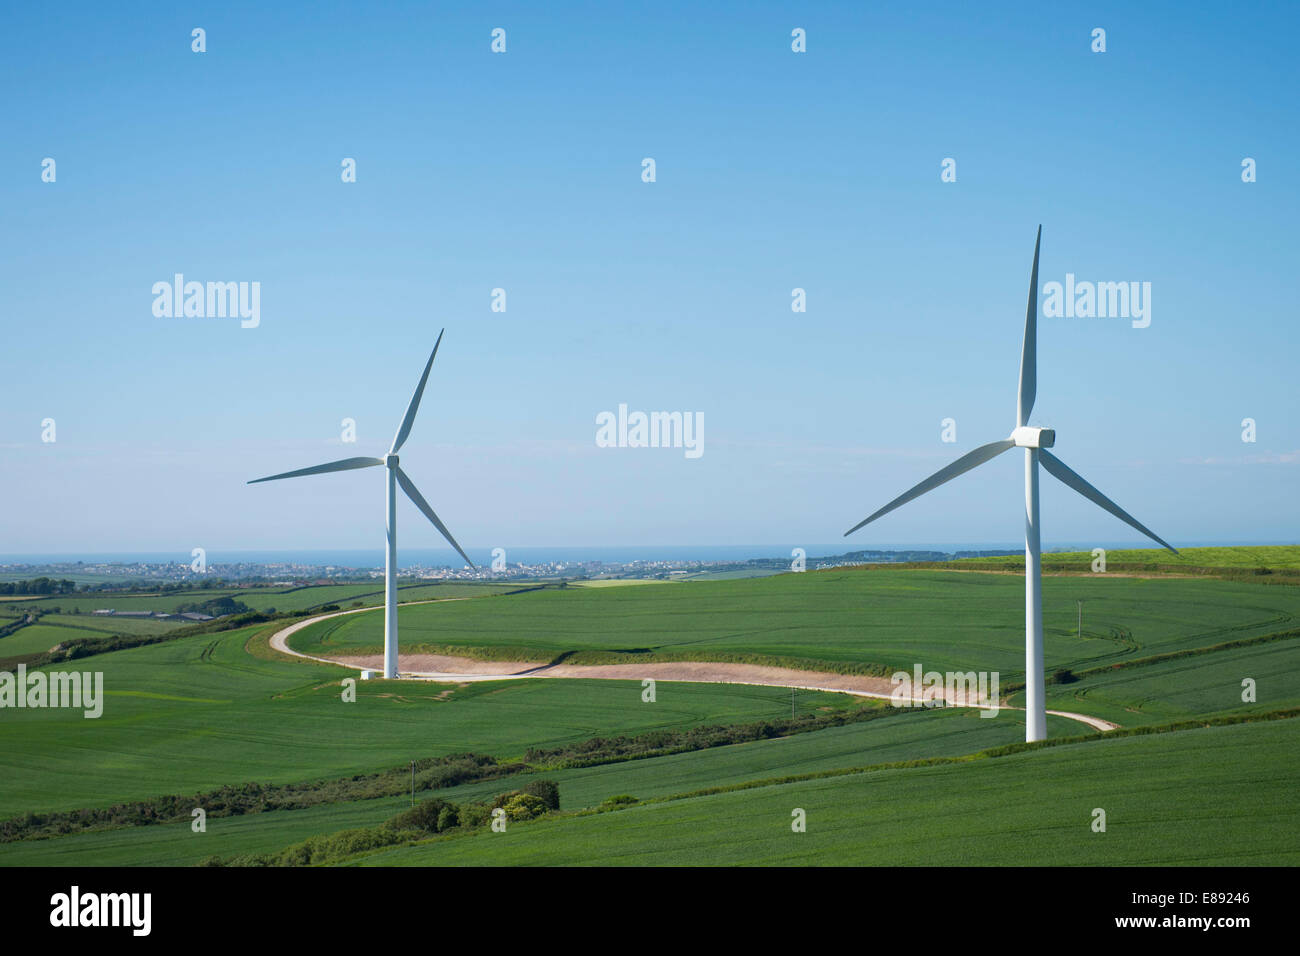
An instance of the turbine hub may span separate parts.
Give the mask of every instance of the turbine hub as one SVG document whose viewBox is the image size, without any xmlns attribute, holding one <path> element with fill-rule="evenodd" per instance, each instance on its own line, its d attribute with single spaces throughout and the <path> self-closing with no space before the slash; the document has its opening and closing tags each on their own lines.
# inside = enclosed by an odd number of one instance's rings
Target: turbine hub
<svg viewBox="0 0 1300 956">
<path fill-rule="evenodd" d="M 1055 429 L 1040 428 L 1028 426 L 1020 426 L 1013 431 L 1010 437 L 1018 447 L 1037 448 L 1050 448 L 1054 446 L 1055 438 Z"/>
<path fill-rule="evenodd" d="M 391 469 L 396 468 L 399 463 L 399 456 L 396 454 L 389 454 L 385 456 L 384 462 L 385 466 Z"/>
</svg>

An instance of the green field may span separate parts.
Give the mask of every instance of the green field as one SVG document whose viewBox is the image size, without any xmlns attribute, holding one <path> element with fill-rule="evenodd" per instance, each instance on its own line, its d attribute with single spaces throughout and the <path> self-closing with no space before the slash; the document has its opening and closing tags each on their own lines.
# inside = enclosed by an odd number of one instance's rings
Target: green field
<svg viewBox="0 0 1300 956">
<path fill-rule="evenodd" d="M 47 614 L 41 616 L 39 623 L 43 626 L 87 631 L 91 633 L 82 636 L 99 636 L 104 634 L 143 635 L 163 634 L 189 623 L 149 618 L 131 618 L 112 616 L 99 616 L 91 614 Z"/>
<path fill-rule="evenodd" d="M 1020 740 L 1024 725 L 1013 720 L 981 719 L 970 712 L 953 710 L 920 713 L 769 740 L 594 767 L 548 771 L 474 783 L 438 791 L 437 796 L 459 802 L 486 799 L 538 777 L 559 782 L 566 808 L 592 807 L 617 794 L 629 793 L 645 799 L 702 787 L 736 784 L 767 775 L 774 767 L 795 774 L 863 763 L 883 763 L 922 757 L 953 756 Z M 270 851 L 320 832 L 379 824 L 410 804 L 406 796 L 343 803 L 305 809 L 209 819 L 207 833 L 195 836 L 186 820 L 167 825 L 92 832 L 53 840 L 0 844 L 0 865 L 10 866 L 77 862 L 81 865 L 171 865 L 196 863 L 212 855 L 225 856 Z M 1053 733 L 1074 733 L 1078 726 L 1059 718 L 1049 718 Z"/>
<path fill-rule="evenodd" d="M 404 647 L 450 647 L 485 656 L 508 648 L 524 659 L 546 660 L 577 651 L 573 661 L 609 662 L 659 657 L 702 659 L 764 657 L 910 670 L 916 661 L 935 669 L 998 670 L 1007 682 L 1023 675 L 1023 578 L 940 571 L 839 570 L 722 582 L 688 582 L 689 586 L 534 591 L 487 601 L 469 601 L 409 608 L 400 616 Z M 1046 578 L 1043 583 L 1045 654 L 1048 667 L 1080 669 L 1270 633 L 1295 624 L 1300 616 L 1300 589 L 1231 581 L 1097 576 L 1089 578 Z M 304 653 L 377 651 L 382 647 L 382 616 L 376 612 L 320 622 L 294 635 L 290 645 Z M 1084 601 L 1084 638 L 1076 635 L 1077 600 Z"/>
<path fill-rule="evenodd" d="M 248 631 L 232 631 L 106 654 L 75 662 L 77 671 L 103 671 L 106 701 L 103 716 L 92 720 L 73 710 L 5 710 L 0 728 L 0 819 L 29 811 L 101 806 L 160 794 L 183 793 L 247 781 L 285 782 L 387 769 L 415 758 L 470 751 L 506 758 L 518 756 L 529 746 L 555 746 L 600 735 L 761 719 L 789 713 L 789 690 L 738 685 L 676 684 L 652 705 L 641 702 L 641 684 L 631 681 L 509 681 L 463 685 L 448 694 L 445 684 L 358 682 L 356 703 L 342 702 L 339 680 L 356 672 L 317 665 L 254 659 L 244 649 Z M 812 695 L 806 705 L 846 706 L 843 695 Z"/>
<path fill-rule="evenodd" d="M 28 654 L 46 651 L 63 641 L 75 636 L 87 636 L 87 632 L 72 631 L 66 628 L 52 626 L 42 623 L 38 623 L 26 626 L 4 637 L 0 637 L 0 659 L 23 656 Z"/>
<path fill-rule="evenodd" d="M 41 612 L 39 621 L 0 638 L 0 662 L 23 658 L 72 640 L 117 636 L 132 637 L 152 637 L 195 626 L 191 621 L 99 615 L 94 610 L 177 612 L 183 605 L 192 605 L 227 596 L 257 611 L 302 612 L 333 604 L 348 608 L 354 604 L 376 607 L 383 605 L 383 581 L 372 583 L 295 587 L 201 588 L 167 592 L 119 592 L 77 596 L 21 597 L 0 604 L 0 627 L 26 615 L 29 608 Z M 401 602 L 481 597 L 529 588 L 529 584 L 456 583 L 412 583 L 398 587 Z"/>
<path fill-rule="evenodd" d="M 340 681 L 355 672 L 277 655 L 264 641 L 289 620 L 84 657 L 57 669 L 103 672 L 107 703 L 98 721 L 69 710 L 0 710 L 0 821 L 247 784 L 327 782 L 404 767 L 409 760 L 472 752 L 534 765 L 523 773 L 418 794 L 470 804 L 541 778 L 560 784 L 563 814 L 511 825 L 507 833 L 467 832 L 357 858 L 366 864 L 737 863 L 1292 863 L 1300 859 L 1287 822 L 1297 809 L 1297 719 L 1107 738 L 975 759 L 965 757 L 1023 739 L 1023 713 L 1007 709 L 991 720 L 964 709 L 894 712 L 881 702 L 805 690 L 794 694 L 798 714 L 827 716 L 861 709 L 880 717 L 795 734 L 583 766 L 550 765 L 528 748 L 579 748 L 598 738 L 790 719 L 791 691 L 776 687 L 659 682 L 655 703 L 644 703 L 638 681 L 536 679 L 463 684 L 359 681 L 355 704 L 342 701 Z M 521 589 L 499 585 L 415 585 L 401 599 L 475 598 L 402 608 L 403 649 L 452 647 L 484 656 L 633 661 L 661 658 L 785 661 L 804 667 L 999 670 L 1012 705 L 1023 656 L 1023 577 L 938 570 L 856 568 L 731 580 L 675 582 L 670 586 Z M 1101 717 L 1128 727 L 1150 727 L 1193 718 L 1265 714 L 1300 705 L 1300 589 L 1263 576 L 1232 579 L 1088 575 L 1044 579 L 1048 669 L 1069 668 L 1081 679 L 1048 685 L 1048 707 Z M 192 834 L 188 819 L 0 843 L 0 865 L 190 865 L 212 857 L 273 853 L 309 837 L 381 824 L 406 806 L 410 798 L 386 796 L 209 819 L 207 834 Z M 113 620 L 69 613 L 68 597 L 48 599 L 63 609 L 0 639 L 0 660 L 73 638 L 113 633 Z M 378 611 L 324 621 L 296 635 L 295 648 L 332 652 L 379 648 Z M 249 605 L 287 610 L 380 599 L 370 585 L 236 592 Z M 613 812 L 571 815 L 621 793 L 652 802 Z M 148 607 L 217 596 L 203 592 L 136 597 Z M 1052 716 L 1052 739 L 1090 734 L 1085 725 Z M 788 815 L 794 806 L 808 810 L 808 833 L 791 834 Z M 958 762 L 863 771 L 859 768 L 937 758 Z M 1097 805 L 1111 816 L 1106 835 L 1087 828 Z M 1241 700 L 1243 678 L 1256 681 L 1256 701 Z M 1079 599 L 1085 601 L 1083 639 L 1074 632 Z M 122 620 L 145 635 L 162 622 Z M 780 784 L 759 782 L 803 774 L 830 775 Z M 732 792 L 687 796 L 696 790 L 739 787 Z"/>
<path fill-rule="evenodd" d="M 1300 570 L 1300 545 L 1260 546 L 1185 548 L 1176 555 L 1162 549 L 1113 549 L 1106 552 L 1107 567 L 1124 568 L 1151 567 L 1171 570 L 1205 568 L 1253 570 L 1257 569 L 1284 570 Z M 1043 568 L 1060 568 L 1089 573 L 1094 559 L 1092 553 L 1088 552 L 1050 552 L 1042 555 Z M 1023 567 L 1023 555 L 961 559 L 953 564 L 972 567 Z"/>
<path fill-rule="evenodd" d="M 669 583 L 673 582 L 657 579 L 597 579 L 572 582 L 568 587 L 583 588 L 603 588 L 623 586 L 648 585 Z"/>
<path fill-rule="evenodd" d="M 1293 820 L 1300 811 L 1300 775 L 1294 755 L 1300 744 L 1300 719 L 1084 743 L 968 763 L 862 773 L 637 806 L 615 812 L 532 821 L 498 833 L 483 831 L 359 857 L 364 865 L 828 865 L 1019 865 L 1051 863 L 1077 865 L 1297 865 L 1300 856 Z M 806 811 L 807 832 L 791 832 L 793 809 Z M 1095 808 L 1106 811 L 1106 832 L 1092 832 Z"/>
<path fill-rule="evenodd" d="M 1089 676 L 1073 684 L 1048 686 L 1048 708 L 1083 712 L 1125 725 L 1133 725 L 1181 720 L 1194 716 L 1233 712 L 1261 712 L 1300 705 L 1300 639 L 1289 639 L 1181 658 Z M 1248 677 L 1256 681 L 1255 702 L 1244 702 L 1242 680 Z M 1016 694 L 1011 702 L 1023 706 L 1022 696 Z"/>
<path fill-rule="evenodd" d="M 160 593 L 126 593 L 110 592 L 87 595 L 59 595 L 16 599 L 15 603 L 38 608 L 57 607 L 68 616 L 77 608 L 84 617 L 97 609 L 110 608 L 121 611 L 151 610 L 172 613 L 181 605 L 197 603 L 220 597 L 230 597 L 256 610 L 294 611 L 312 609 L 332 602 L 345 607 L 355 601 L 377 606 L 383 603 L 383 580 L 377 579 L 369 583 L 292 587 L 198 588 Z M 491 583 L 412 583 L 399 585 L 400 601 L 410 601 L 485 595 L 519 589 L 520 585 Z"/>
</svg>

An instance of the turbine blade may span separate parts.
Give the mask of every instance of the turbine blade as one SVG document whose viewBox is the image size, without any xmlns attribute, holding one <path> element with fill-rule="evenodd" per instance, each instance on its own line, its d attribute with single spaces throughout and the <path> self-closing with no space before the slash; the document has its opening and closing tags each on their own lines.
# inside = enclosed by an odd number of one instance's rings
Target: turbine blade
<svg viewBox="0 0 1300 956">
<path fill-rule="evenodd" d="M 999 441 L 980 446 L 929 477 L 892 501 L 846 532 L 845 537 L 887 513 L 991 459 L 1016 445 L 1010 438 Z"/>
<path fill-rule="evenodd" d="M 1026 425 L 1034 404 L 1036 395 L 1036 354 L 1037 294 L 1041 229 L 1040 224 L 1036 240 L 1030 284 L 1020 370 L 1017 422 L 1018 427 Z"/>
<path fill-rule="evenodd" d="M 417 387 L 411 399 L 400 427 L 396 435 L 389 453 L 396 454 L 409 436 L 436 353 L 445 328 L 440 333 Z"/>
<path fill-rule="evenodd" d="M 1177 555 L 1178 551 L 1135 519 L 1047 450 L 1040 448 L 1040 459 L 1044 468 L 1060 481 L 1153 540 Z"/>
<path fill-rule="evenodd" d="M 247 482 L 249 484 L 302 476 L 324 473 L 357 469 L 380 465 L 384 463 L 381 459 L 365 457 L 355 457 L 257 479 Z"/>
<path fill-rule="evenodd" d="M 419 510 L 428 518 L 444 537 L 463 558 L 470 567 L 477 570 L 473 562 L 465 553 L 433 510 L 401 468 L 397 466 L 395 470 L 397 480 L 406 494 Z"/>
</svg>

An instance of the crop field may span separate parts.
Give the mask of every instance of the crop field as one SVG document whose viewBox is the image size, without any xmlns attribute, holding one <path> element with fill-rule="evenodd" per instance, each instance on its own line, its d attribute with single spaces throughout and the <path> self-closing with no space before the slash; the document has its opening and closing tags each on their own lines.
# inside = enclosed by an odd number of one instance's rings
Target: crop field
<svg viewBox="0 0 1300 956">
<path fill-rule="evenodd" d="M 672 582 L 656 579 L 597 579 L 574 582 L 570 587 L 585 588 L 603 588 L 624 586 L 651 585 L 663 584 Z"/>
<path fill-rule="evenodd" d="M 689 587 L 542 590 L 495 599 L 420 606 L 402 612 L 404 647 L 451 648 L 485 657 L 508 649 L 517 659 L 548 660 L 569 652 L 574 662 L 613 662 L 651 659 L 770 658 L 908 671 L 916 661 L 939 670 L 997 670 L 1008 680 L 1023 674 L 1023 577 L 952 572 L 850 569 L 721 582 L 689 582 Z M 1266 634 L 1300 622 L 1300 588 L 1218 580 L 1152 579 L 1098 575 L 1090 578 L 1046 578 L 1042 584 L 1047 667 L 1080 669 Z M 378 651 L 382 646 L 382 615 L 360 614 L 318 623 L 295 634 L 290 645 L 305 653 Z M 1079 600 L 1084 602 L 1083 638 L 1076 633 Z"/>
<path fill-rule="evenodd" d="M 0 659 L 25 655 L 45 651 L 71 637 L 78 636 L 78 632 L 66 628 L 37 623 L 22 628 L 4 637 L 0 637 Z"/>
<path fill-rule="evenodd" d="M 44 667 L 103 674 L 104 715 L 90 720 L 74 709 L 0 710 L 0 866 L 236 863 L 346 831 L 392 833 L 389 822 L 411 804 L 405 767 L 475 754 L 489 763 L 483 774 L 420 784 L 414 797 L 471 806 L 546 780 L 559 786 L 560 808 L 537 819 L 512 819 L 505 834 L 466 825 L 441 836 L 404 834 L 396 845 L 328 860 L 366 865 L 756 863 L 761 864 L 1086 863 L 1291 864 L 1300 862 L 1300 842 L 1289 836 L 1299 799 L 1300 685 L 1300 588 L 1262 576 L 1225 579 L 1157 574 L 1044 578 L 1047 667 L 1072 672 L 1048 683 L 1048 705 L 1149 733 L 1097 734 L 1075 720 L 1049 716 L 1049 745 L 1024 746 L 1024 712 L 1008 708 L 989 718 L 967 708 L 895 709 L 883 701 L 785 687 L 660 681 L 650 702 L 639 680 L 544 678 L 457 683 L 362 681 L 346 701 L 344 681 L 356 671 L 284 656 L 266 644 L 291 618 L 173 638 Z M 1023 578 L 1007 573 L 855 568 L 758 578 L 585 588 L 436 584 L 402 588 L 402 601 L 469 598 L 402 608 L 403 652 L 422 647 L 485 657 L 606 663 L 681 659 L 773 663 L 844 670 L 1000 670 L 1007 708 L 1024 705 L 1015 683 L 1023 666 Z M 0 660 L 132 624 L 137 636 L 166 636 L 166 623 L 73 615 L 66 595 L 53 612 L 0 638 Z M 111 808 L 177 796 L 181 807 L 205 805 L 218 790 L 254 786 L 311 794 L 296 810 L 272 802 L 209 818 L 206 834 L 191 832 L 188 811 L 144 819 Z M 321 621 L 294 636 L 293 647 L 314 654 L 379 649 L 378 610 Z M 289 611 L 381 600 L 363 584 L 236 592 L 247 605 Z M 203 589 L 135 600 L 189 602 L 217 596 Z M 1109 815 L 1106 834 L 1091 832 L 1089 815 L 1100 806 Z M 807 811 L 807 833 L 791 832 L 793 809 Z M 1079 599 L 1084 602 L 1083 638 L 1076 633 Z M 5 608 L 0 628 L 21 620 Z"/>
<path fill-rule="evenodd" d="M 1069 685 L 1049 685 L 1048 707 L 1084 712 L 1129 726 L 1223 713 L 1258 712 L 1300 706 L 1300 633 L 1295 638 L 1183 657 L 1091 675 Z M 1254 702 L 1242 701 L 1244 679 L 1254 680 Z M 1023 705 L 1022 695 L 1013 695 L 1012 703 Z"/>
<path fill-rule="evenodd" d="M 953 756 L 1016 741 L 1023 736 L 1023 725 L 1004 720 L 982 719 L 967 711 L 941 710 L 730 746 L 593 767 L 555 770 L 467 784 L 437 791 L 437 797 L 456 801 L 486 799 L 540 777 L 559 782 L 566 808 L 594 807 L 617 794 L 632 794 L 645 799 L 703 787 L 738 784 L 774 773 L 805 773 L 865 763 L 885 763 L 922 757 Z M 0 844 L 0 866 L 75 863 L 93 865 L 192 865 L 212 855 L 225 856 L 270 851 L 320 832 L 379 824 L 410 805 L 407 796 L 334 803 L 321 807 L 211 819 L 204 839 L 195 839 L 186 820 L 163 826 L 137 827 L 94 832 L 52 840 Z M 1054 733 L 1074 732 L 1068 720 L 1049 718 Z"/>
<path fill-rule="evenodd" d="M 505 681 L 455 687 L 424 683 L 358 682 L 356 703 L 343 703 L 339 680 L 354 673 L 340 668 L 256 659 L 245 651 L 248 631 L 231 631 L 105 654 L 75 662 L 75 670 L 103 672 L 106 699 L 103 717 L 88 720 L 75 710 L 8 710 L 0 724 L 0 804 L 5 817 L 28 811 L 74 809 L 250 781 L 291 781 L 385 769 L 418 758 L 471 750 L 511 758 L 531 746 L 555 746 L 596 736 L 766 718 L 790 713 L 790 691 L 753 686 L 677 684 L 652 706 L 642 703 L 640 683 L 629 681 Z M 866 706 L 838 694 L 809 694 L 806 706 Z"/>
<path fill-rule="evenodd" d="M 1278 571 L 1283 570 L 1300 570 L 1300 546 L 1273 546 L 1185 548 L 1176 555 L 1162 549 L 1114 549 L 1106 552 L 1107 566 L 1118 568 L 1156 567 L 1171 570 L 1204 568 Z M 1055 568 L 1083 573 L 1090 571 L 1095 556 L 1088 551 L 1043 553 L 1042 560 L 1044 569 Z M 1023 567 L 1023 555 L 968 558 L 953 562 L 954 566 L 978 568 Z"/>
<path fill-rule="evenodd" d="M 125 593 L 109 592 L 86 596 L 60 595 L 18 598 L 16 603 L 37 608 L 57 608 L 70 616 L 76 609 L 85 617 L 96 609 L 111 608 L 121 611 L 143 611 L 175 612 L 180 605 L 197 603 L 220 597 L 229 597 L 261 612 L 271 608 L 282 611 L 306 610 L 330 603 L 349 605 L 354 601 L 377 606 L 383 604 L 383 580 L 370 583 L 275 588 L 268 587 L 195 589 L 158 593 Z M 401 601 L 410 601 L 485 595 L 519 589 L 517 584 L 471 583 L 412 583 L 399 586 Z"/>
<path fill-rule="evenodd" d="M 93 635 L 107 633 L 137 635 L 150 635 L 167 633 L 179 626 L 177 621 L 148 618 L 131 618 L 112 616 L 101 616 L 82 614 L 59 614 L 43 614 L 38 621 L 42 625 L 59 629 L 66 629 L 90 631 Z"/>
<path fill-rule="evenodd" d="M 190 606 L 226 596 L 258 612 L 302 612 L 333 604 L 341 606 L 383 606 L 383 588 L 381 583 L 265 588 L 205 588 L 160 592 L 116 592 L 88 595 L 20 596 L 0 605 L 0 627 L 27 616 L 29 609 L 40 613 L 39 620 L 0 637 L 0 662 L 24 659 L 71 640 L 113 636 L 148 637 L 164 635 L 185 627 L 191 627 L 193 622 L 94 614 L 95 609 L 110 608 L 119 611 L 151 611 L 171 614 Z M 424 601 L 478 597 L 521 590 L 520 584 L 454 583 L 415 583 L 399 586 L 400 601 Z"/>
<path fill-rule="evenodd" d="M 1282 721 L 1092 742 L 968 763 L 862 773 L 637 806 L 608 813 L 534 821 L 505 834 L 478 832 L 359 857 L 366 865 L 562 865 L 598 861 L 603 865 L 1019 865 L 1069 861 L 1073 865 L 1295 865 L 1300 862 L 1300 845 L 1279 835 L 1292 832 L 1300 807 L 1300 775 L 1293 756 L 1300 743 L 1300 720 Z M 807 832 L 795 834 L 789 821 L 795 808 L 806 810 Z M 1106 810 L 1107 831 L 1093 833 L 1090 824 L 1096 807 Z"/>
</svg>

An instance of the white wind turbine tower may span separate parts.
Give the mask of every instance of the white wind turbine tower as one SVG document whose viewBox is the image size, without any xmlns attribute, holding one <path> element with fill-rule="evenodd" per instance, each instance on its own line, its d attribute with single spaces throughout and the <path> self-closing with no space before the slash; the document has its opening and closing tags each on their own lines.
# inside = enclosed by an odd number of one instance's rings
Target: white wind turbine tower
<svg viewBox="0 0 1300 956">
<path fill-rule="evenodd" d="M 387 468 L 384 678 L 395 679 L 398 674 L 396 509 L 396 484 L 400 486 L 413 503 L 433 524 L 472 569 L 476 567 L 399 465 L 398 452 L 409 436 L 434 359 L 442 337 L 441 331 L 388 454 L 384 458 L 354 457 L 254 480 L 247 484 L 383 465 Z"/>
<path fill-rule="evenodd" d="M 1041 224 L 1036 241 L 1031 276 L 1020 372 L 1016 427 L 1007 439 L 986 444 L 968 453 L 907 491 L 846 532 L 846 536 L 889 512 L 1014 447 L 1025 448 L 1026 562 L 1026 741 L 1034 741 L 1046 738 L 1045 685 L 1043 663 L 1043 650 L 1038 472 L 1039 464 L 1066 485 L 1174 553 L 1178 552 L 1131 516 L 1047 450 L 1055 445 L 1055 430 L 1028 426 L 1028 419 L 1036 396 L 1036 338 L 1038 270 Z"/>
</svg>

